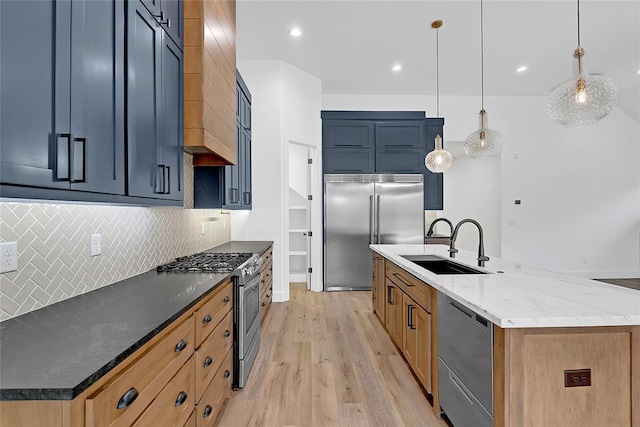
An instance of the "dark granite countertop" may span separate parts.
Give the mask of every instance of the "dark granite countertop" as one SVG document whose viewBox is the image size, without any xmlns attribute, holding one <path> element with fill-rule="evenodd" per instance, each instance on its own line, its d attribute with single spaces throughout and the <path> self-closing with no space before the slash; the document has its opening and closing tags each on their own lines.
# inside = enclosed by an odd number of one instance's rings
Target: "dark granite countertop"
<svg viewBox="0 0 640 427">
<path fill-rule="evenodd" d="M 230 274 L 194 273 L 159 273 L 153 270 L 85 294 L 80 295 L 0 323 L 0 400 L 70 400 L 77 396 L 147 342 L 224 281 Z M 258 253 L 265 250 L 273 242 L 228 242 L 209 251 L 214 252 L 229 252 L 234 251 Z"/>
</svg>

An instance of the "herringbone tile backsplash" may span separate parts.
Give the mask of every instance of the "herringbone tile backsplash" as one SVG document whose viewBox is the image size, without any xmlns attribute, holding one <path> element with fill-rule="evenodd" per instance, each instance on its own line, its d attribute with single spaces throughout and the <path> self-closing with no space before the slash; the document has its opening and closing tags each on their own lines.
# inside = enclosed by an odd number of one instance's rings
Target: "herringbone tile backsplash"
<svg viewBox="0 0 640 427">
<path fill-rule="evenodd" d="M 200 210 L 176 208 L 156 208 L 92 205 L 0 202 L 0 241 L 18 241 L 18 271 L 0 274 L 0 320 L 4 320 L 113 283 L 150 270 L 177 257 L 202 251 L 230 240 L 230 216 L 217 210 Z M 185 206 L 193 206 L 191 192 L 193 177 L 190 156 L 185 156 Z M 90 257 L 90 236 L 95 233 L 102 234 L 102 256 Z"/>
</svg>

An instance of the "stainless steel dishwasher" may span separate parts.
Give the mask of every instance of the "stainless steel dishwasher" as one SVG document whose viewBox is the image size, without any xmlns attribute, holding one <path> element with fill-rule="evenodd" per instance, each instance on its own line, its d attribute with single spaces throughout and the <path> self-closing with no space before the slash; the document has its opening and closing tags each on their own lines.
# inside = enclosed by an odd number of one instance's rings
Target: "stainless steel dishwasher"
<svg viewBox="0 0 640 427">
<path fill-rule="evenodd" d="M 493 324 L 486 319 L 444 294 L 438 292 L 438 347 L 439 399 L 441 407 L 455 427 L 491 427 L 493 423 L 493 361 L 492 357 L 493 337 Z"/>
</svg>

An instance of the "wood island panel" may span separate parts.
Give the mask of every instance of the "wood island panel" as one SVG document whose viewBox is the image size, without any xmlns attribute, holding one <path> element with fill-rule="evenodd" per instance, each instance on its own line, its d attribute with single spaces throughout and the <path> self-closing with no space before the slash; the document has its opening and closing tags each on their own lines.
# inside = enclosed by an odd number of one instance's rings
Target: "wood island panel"
<svg viewBox="0 0 640 427">
<path fill-rule="evenodd" d="M 507 329 L 494 328 L 494 426 L 536 426 L 555 425 L 588 427 L 611 426 L 640 426 L 640 418 L 637 414 L 640 407 L 638 374 L 640 363 L 640 327 L 627 327 L 543 328 Z M 591 369 L 591 386 L 575 387 L 564 387 L 564 370 Z"/>
</svg>

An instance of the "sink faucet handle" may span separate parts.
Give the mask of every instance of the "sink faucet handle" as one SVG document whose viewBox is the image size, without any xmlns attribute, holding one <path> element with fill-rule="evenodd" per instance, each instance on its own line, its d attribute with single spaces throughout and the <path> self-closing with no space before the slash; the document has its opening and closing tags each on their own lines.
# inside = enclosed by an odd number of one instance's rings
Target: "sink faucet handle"
<svg viewBox="0 0 640 427">
<path fill-rule="evenodd" d="M 456 248 L 450 248 L 449 251 L 450 254 L 454 254 L 459 252 L 460 251 Z"/>
<path fill-rule="evenodd" d="M 485 261 L 485 262 L 490 260 L 490 258 L 488 256 L 482 255 L 478 257 L 478 261 Z"/>
</svg>

